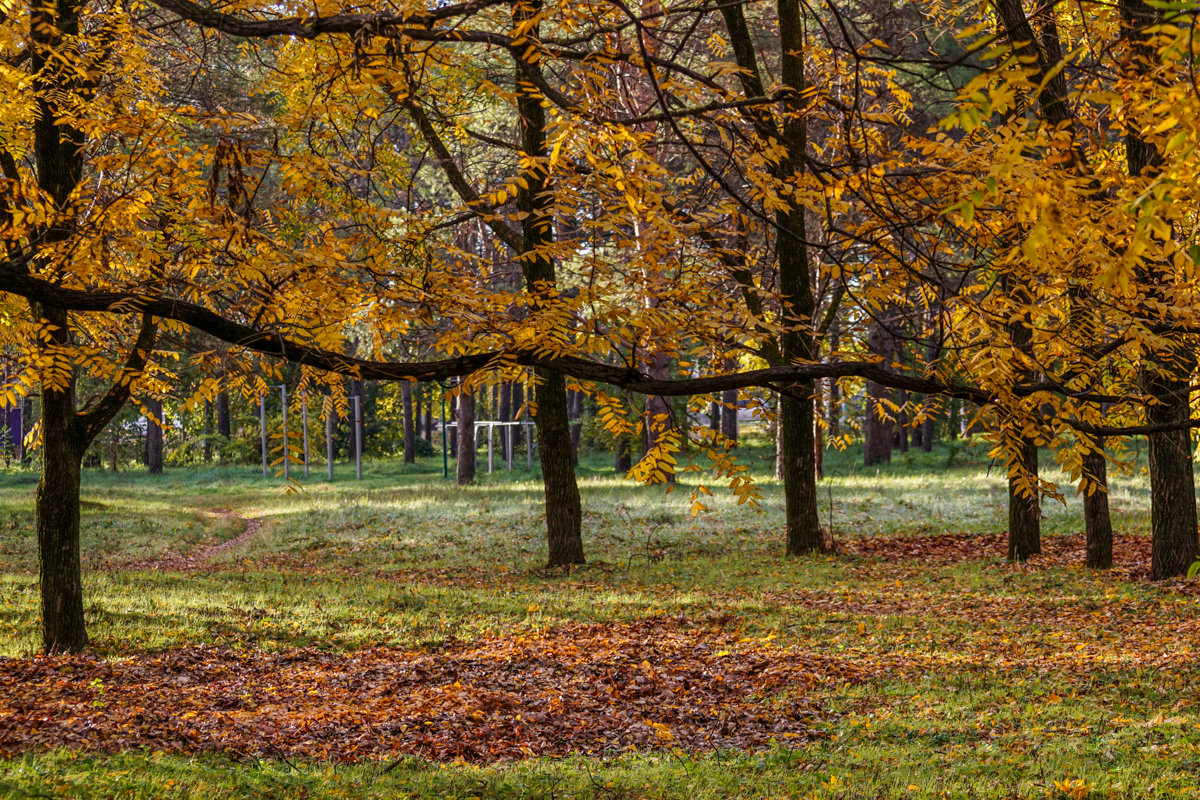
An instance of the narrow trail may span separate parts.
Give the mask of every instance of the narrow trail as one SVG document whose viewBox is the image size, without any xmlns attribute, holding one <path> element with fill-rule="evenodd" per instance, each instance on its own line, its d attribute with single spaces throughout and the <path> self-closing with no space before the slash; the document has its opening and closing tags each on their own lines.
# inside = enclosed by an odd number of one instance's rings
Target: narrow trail
<svg viewBox="0 0 1200 800">
<path fill-rule="evenodd" d="M 259 535 L 263 527 L 262 519 L 244 516 L 228 508 L 217 508 L 206 512 L 228 519 L 234 519 L 242 521 L 246 527 L 241 533 L 230 539 L 214 544 L 200 546 L 185 554 L 171 553 L 155 558 L 136 561 L 123 568 L 169 571 L 189 571 L 211 566 L 212 562 L 224 554 L 238 550 Z"/>
</svg>

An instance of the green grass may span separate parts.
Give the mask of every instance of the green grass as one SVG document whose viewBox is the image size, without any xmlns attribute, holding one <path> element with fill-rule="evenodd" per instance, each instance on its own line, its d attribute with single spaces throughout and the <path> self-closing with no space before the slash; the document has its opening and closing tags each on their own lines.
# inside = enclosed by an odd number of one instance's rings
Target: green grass
<svg viewBox="0 0 1200 800">
<path fill-rule="evenodd" d="M 1200 797 L 1197 600 L 1188 585 L 1132 582 L 1078 568 L 1011 567 L 995 557 L 935 564 L 846 556 L 783 559 L 782 502 L 762 446 L 746 453 L 765 491 L 761 509 L 741 508 L 715 488 L 710 514 L 688 515 L 690 491 L 701 475 L 685 474 L 674 491 L 634 486 L 612 475 L 603 456 L 586 459 L 580 470 L 588 566 L 546 573 L 540 489 L 536 474 L 500 471 L 463 490 L 443 482 L 435 458 L 414 467 L 369 463 L 361 484 L 344 465 L 330 484 L 319 467 L 298 491 L 243 468 L 173 470 L 164 475 L 86 473 L 83 548 L 89 623 L 96 650 L 113 659 L 203 642 L 233 648 L 277 650 L 297 646 L 344 652 L 378 644 L 433 651 L 447 643 L 581 622 L 622 622 L 680 614 L 691 621 L 729 614 L 743 637 L 779 648 L 828 656 L 867 672 L 863 682 L 828 682 L 814 689 L 822 735 L 811 743 L 759 752 L 661 752 L 473 766 L 407 761 L 356 765 L 133 751 L 110 755 L 65 751 L 22 753 L 0 759 L 0 795 L 68 797 L 679 797 L 931 798 L 936 797 Z M 853 452 L 828 454 L 819 515 L 839 540 L 952 533 L 997 534 L 1005 528 L 1005 482 L 980 449 L 962 446 L 899 456 L 889 467 L 864 469 Z M 27 658 L 37 647 L 36 563 L 31 520 L 32 475 L 0 473 L 0 654 Z M 217 509 L 262 521 L 261 534 L 198 572 L 147 569 L 147 562 L 229 540 L 246 523 Z M 1118 476 L 1111 491 L 1115 527 L 1122 533 L 1147 534 L 1149 521 L 1145 476 Z M 1082 532 L 1080 501 L 1070 492 L 1066 506 L 1046 503 L 1045 536 Z"/>
</svg>

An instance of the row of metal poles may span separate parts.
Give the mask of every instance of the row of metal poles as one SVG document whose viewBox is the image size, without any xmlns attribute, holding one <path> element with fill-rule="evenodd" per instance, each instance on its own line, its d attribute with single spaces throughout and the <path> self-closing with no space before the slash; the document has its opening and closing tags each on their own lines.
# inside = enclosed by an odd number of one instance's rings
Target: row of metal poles
<svg viewBox="0 0 1200 800">
<path fill-rule="evenodd" d="M 279 386 L 282 403 L 283 472 L 285 480 L 290 479 L 290 442 L 288 416 L 288 394 L 286 386 Z M 353 410 L 356 470 L 357 479 L 362 480 L 362 456 L 361 397 L 351 396 Z M 334 480 L 334 457 L 333 442 L 335 423 L 331 398 L 325 398 L 323 402 L 330 405 L 326 412 L 326 440 L 327 472 L 329 481 Z M 264 478 L 269 477 L 269 460 L 265 397 L 259 394 L 258 399 L 259 410 L 262 464 Z M 309 477 L 309 435 L 307 394 L 301 400 L 304 463 L 304 476 Z"/>
<path fill-rule="evenodd" d="M 336 426 L 332 398 L 323 398 L 326 423 L 326 456 L 328 480 L 334 480 L 334 452 L 333 439 Z M 353 430 L 357 480 L 362 480 L 362 417 L 361 398 L 356 395 L 350 397 L 353 411 Z M 288 417 L 288 389 L 282 385 L 277 387 L 280 391 L 282 404 L 283 473 L 285 481 L 290 478 L 290 435 Z M 260 425 L 262 467 L 264 479 L 269 477 L 269 455 L 265 398 L 261 393 L 258 397 Z M 494 467 L 493 445 L 495 427 L 533 426 L 531 421 L 502 422 L 496 421 L 481 421 L 474 424 L 478 427 L 486 427 L 488 431 L 488 473 L 492 474 Z M 306 393 L 301 400 L 304 476 L 309 478 L 309 445 L 308 400 Z M 443 399 L 442 420 L 443 462 L 443 476 L 448 475 L 447 454 L 448 450 L 446 438 L 450 428 L 457 428 L 457 423 L 447 424 L 445 418 L 445 404 Z M 532 468 L 533 450 L 533 435 L 526 435 L 526 454 L 527 468 Z M 511 439 L 505 448 L 507 467 L 513 469 L 513 449 Z"/>
</svg>

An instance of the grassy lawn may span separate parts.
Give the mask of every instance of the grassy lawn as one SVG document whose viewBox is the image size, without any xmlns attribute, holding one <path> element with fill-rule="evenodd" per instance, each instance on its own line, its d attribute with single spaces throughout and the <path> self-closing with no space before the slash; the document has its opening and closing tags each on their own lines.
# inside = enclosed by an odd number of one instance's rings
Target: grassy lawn
<svg viewBox="0 0 1200 800">
<path fill-rule="evenodd" d="M 1148 555 L 1149 508 L 1144 474 L 1118 476 L 1111 491 L 1119 570 L 1099 575 L 1082 569 L 1080 500 L 1045 504 L 1046 556 L 1019 567 L 1004 563 L 1005 483 L 980 450 L 961 445 L 899 455 L 890 467 L 864 469 L 853 452 L 829 454 L 819 513 L 840 547 L 838 555 L 783 559 L 782 502 L 762 446 L 744 454 L 765 489 L 761 508 L 738 507 L 715 487 L 710 513 L 691 518 L 688 500 L 700 474 L 686 474 L 672 493 L 619 480 L 599 455 L 581 464 L 587 566 L 547 572 L 538 476 L 504 469 L 463 490 L 442 480 L 439 461 L 368 464 L 361 483 L 346 466 L 327 484 L 322 466 L 297 491 L 244 468 L 170 469 L 166 475 L 86 473 L 83 508 L 85 579 L 93 654 L 77 659 L 32 658 L 38 644 L 35 552 L 31 522 L 32 472 L 0 472 L 0 656 L 0 796 L 27 797 L 805 797 L 828 798 L 1039 797 L 1200 797 L 1200 733 L 1197 729 L 1198 586 L 1191 581 L 1150 584 L 1137 571 Z"/>
</svg>

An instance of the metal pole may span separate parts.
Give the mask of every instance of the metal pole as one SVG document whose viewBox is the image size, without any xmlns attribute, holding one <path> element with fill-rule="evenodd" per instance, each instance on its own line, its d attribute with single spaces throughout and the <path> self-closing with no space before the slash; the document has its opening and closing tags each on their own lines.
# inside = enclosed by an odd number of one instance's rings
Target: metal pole
<svg viewBox="0 0 1200 800">
<path fill-rule="evenodd" d="M 441 389 L 441 426 L 443 453 L 443 478 L 448 477 L 448 453 L 447 430 L 445 385 L 439 382 L 439 386 Z"/>
<path fill-rule="evenodd" d="M 354 404 L 354 433 L 356 445 L 356 471 L 357 479 L 362 480 L 362 446 L 361 423 L 361 398 L 357 394 L 353 396 Z"/>
<path fill-rule="evenodd" d="M 258 395 L 260 423 L 261 453 L 263 475 L 264 479 L 268 477 L 268 451 L 266 427 L 266 416 L 264 395 Z"/>
<path fill-rule="evenodd" d="M 309 478 L 309 437 L 308 418 L 307 391 L 302 395 L 302 417 L 303 437 L 305 477 Z"/>
<path fill-rule="evenodd" d="M 334 414 L 335 408 L 332 397 L 323 399 L 323 410 L 325 410 L 326 426 L 326 438 L 327 466 L 328 480 L 332 482 L 334 479 L 334 455 L 333 448 Z"/>
<path fill-rule="evenodd" d="M 290 480 L 289 465 L 289 444 L 288 419 L 287 417 L 288 413 L 287 392 L 286 385 L 280 385 L 282 408 L 283 455 L 284 475 L 285 481 Z"/>
<path fill-rule="evenodd" d="M 493 473 L 493 436 L 495 428 L 493 424 L 487 424 L 488 436 L 488 471 L 489 475 Z"/>
</svg>

